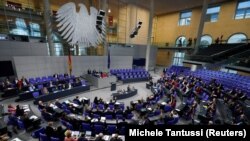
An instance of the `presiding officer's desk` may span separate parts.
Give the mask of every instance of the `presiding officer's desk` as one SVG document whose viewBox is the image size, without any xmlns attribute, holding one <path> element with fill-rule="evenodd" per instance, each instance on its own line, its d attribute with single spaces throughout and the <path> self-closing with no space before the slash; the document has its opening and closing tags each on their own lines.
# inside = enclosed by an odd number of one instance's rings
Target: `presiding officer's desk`
<svg viewBox="0 0 250 141">
<path fill-rule="evenodd" d="M 116 98 L 116 100 L 128 98 L 133 96 L 137 94 L 137 89 L 133 89 L 135 90 L 127 91 L 124 93 L 114 93 L 112 94 L 113 98 Z"/>
<path fill-rule="evenodd" d="M 55 91 L 52 93 L 40 95 L 39 97 L 35 98 L 34 104 L 37 104 L 39 100 L 40 101 L 47 102 L 53 100 L 63 97 L 70 96 L 70 95 L 86 91 L 90 90 L 90 86 L 88 85 L 83 86 L 85 85 L 81 86 L 74 87 L 70 89 L 64 89 L 59 91 Z"/>
<path fill-rule="evenodd" d="M 111 76 L 102 78 L 96 77 L 98 76 L 94 76 L 91 74 L 86 74 L 85 77 L 86 80 L 88 81 L 94 86 L 98 88 L 110 87 L 111 85 L 111 83 L 113 83 L 117 81 L 117 80 L 116 76 Z"/>
</svg>

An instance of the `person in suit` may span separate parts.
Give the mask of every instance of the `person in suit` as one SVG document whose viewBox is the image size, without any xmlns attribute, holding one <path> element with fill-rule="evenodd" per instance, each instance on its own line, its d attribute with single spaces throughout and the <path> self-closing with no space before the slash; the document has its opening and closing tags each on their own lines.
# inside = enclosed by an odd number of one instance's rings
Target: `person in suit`
<svg viewBox="0 0 250 141">
<path fill-rule="evenodd" d="M 119 134 L 116 134 L 112 137 L 111 137 L 110 141 L 122 141 L 121 137 L 120 139 L 118 135 Z"/>
<path fill-rule="evenodd" d="M 18 104 L 16 107 L 16 117 L 23 116 L 24 115 L 24 111 L 23 108 L 22 110 Z"/>
<path fill-rule="evenodd" d="M 81 103 L 80 99 L 79 101 L 79 96 L 77 96 L 72 100 L 75 101 L 76 101 L 79 106 Z"/>
<path fill-rule="evenodd" d="M 29 87 L 29 91 L 31 92 L 35 90 L 36 89 L 34 85 L 32 84 L 30 84 Z"/>
<path fill-rule="evenodd" d="M 32 126 L 32 121 L 33 120 L 29 119 L 29 117 L 27 113 L 24 113 L 22 117 L 21 115 L 21 122 L 22 120 L 24 124 L 26 129 L 27 129 Z"/>
<path fill-rule="evenodd" d="M 99 133 L 95 139 L 95 141 L 105 141 L 103 138 L 103 133 Z"/>
<path fill-rule="evenodd" d="M 48 122 L 48 125 L 45 129 L 45 133 L 47 136 L 49 138 L 55 135 L 55 131 L 53 127 L 53 122 Z"/>
<path fill-rule="evenodd" d="M 131 90 L 130 85 L 128 85 L 127 88 L 127 92 L 130 92 Z"/>
<path fill-rule="evenodd" d="M 21 79 L 23 86 L 27 86 L 29 84 L 27 79 L 26 79 L 23 75 Z"/>
<path fill-rule="evenodd" d="M 59 99 L 56 99 L 55 104 L 58 108 L 62 108 L 62 104 L 60 103 Z"/>
<path fill-rule="evenodd" d="M 118 123 L 118 128 L 120 128 L 126 126 L 128 124 L 125 119 L 124 117 L 121 122 Z"/>
<path fill-rule="evenodd" d="M 56 130 L 55 131 L 55 137 L 59 138 L 61 141 L 64 140 L 64 139 L 65 135 L 64 137 L 65 129 L 62 128 L 62 126 L 58 126 Z"/>
</svg>

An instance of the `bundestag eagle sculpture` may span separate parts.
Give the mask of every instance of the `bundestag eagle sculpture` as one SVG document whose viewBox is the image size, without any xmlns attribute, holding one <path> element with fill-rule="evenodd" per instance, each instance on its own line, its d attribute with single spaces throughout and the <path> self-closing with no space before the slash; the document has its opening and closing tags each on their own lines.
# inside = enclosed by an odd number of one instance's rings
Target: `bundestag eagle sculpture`
<svg viewBox="0 0 250 141">
<path fill-rule="evenodd" d="M 76 7 L 75 3 L 71 2 L 68 3 L 64 4 L 58 11 L 56 17 L 56 21 L 60 23 L 56 26 L 58 27 L 58 31 L 60 32 L 62 37 L 71 45 L 76 45 L 93 46 L 95 47 L 101 43 L 103 39 L 105 33 L 104 29 L 105 26 L 103 20 L 102 21 L 100 27 L 101 28 L 103 32 L 98 31 L 96 24 L 97 24 L 97 18 L 98 14 L 99 14 L 97 9 L 93 7 L 90 7 L 90 15 L 85 5 L 83 4 L 77 4 L 80 8 L 79 12 L 76 11 Z"/>
</svg>

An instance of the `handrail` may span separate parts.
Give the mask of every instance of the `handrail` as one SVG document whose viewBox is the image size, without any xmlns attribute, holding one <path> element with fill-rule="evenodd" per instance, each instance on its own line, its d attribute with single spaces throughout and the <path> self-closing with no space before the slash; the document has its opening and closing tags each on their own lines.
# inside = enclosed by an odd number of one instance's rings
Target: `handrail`
<svg viewBox="0 0 250 141">
<path fill-rule="evenodd" d="M 240 48 L 238 47 L 249 45 L 246 43 L 244 44 L 242 44 L 232 48 L 228 50 L 223 51 L 212 55 L 210 56 L 213 57 L 218 56 L 225 53 L 236 49 L 236 48 Z"/>
</svg>

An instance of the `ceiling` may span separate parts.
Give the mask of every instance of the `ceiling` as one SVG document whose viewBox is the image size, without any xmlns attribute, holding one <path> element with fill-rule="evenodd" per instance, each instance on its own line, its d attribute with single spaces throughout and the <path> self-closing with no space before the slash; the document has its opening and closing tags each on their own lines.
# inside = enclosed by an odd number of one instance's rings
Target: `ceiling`
<svg viewBox="0 0 250 141">
<path fill-rule="evenodd" d="M 203 0 L 153 0 L 154 2 L 155 8 L 154 8 L 156 16 L 157 15 L 164 14 L 179 11 L 189 9 L 202 6 L 203 4 Z M 131 3 L 139 6 L 148 9 L 150 8 L 150 1 L 152 0 L 120 0 L 127 3 Z M 228 1 L 233 1 L 231 0 L 208 0 L 209 2 L 209 4 L 216 4 Z"/>
<path fill-rule="evenodd" d="M 156 15 L 159 15 L 173 12 L 180 11 L 193 8 L 202 6 L 203 4 L 203 0 L 153 0 L 155 5 L 154 10 Z M 117 7 L 117 6 L 120 2 L 133 4 L 143 8 L 150 9 L 150 4 L 151 0 L 107 0 L 107 3 L 111 5 L 113 7 Z M 91 1 L 94 6 L 99 7 L 99 2 L 103 2 L 103 0 L 59 0 L 50 0 L 51 4 L 54 4 L 60 6 L 68 2 L 83 3 L 87 4 L 88 6 Z M 206 0 L 209 1 L 209 4 L 216 4 L 228 1 L 234 1 L 232 0 Z"/>
</svg>

